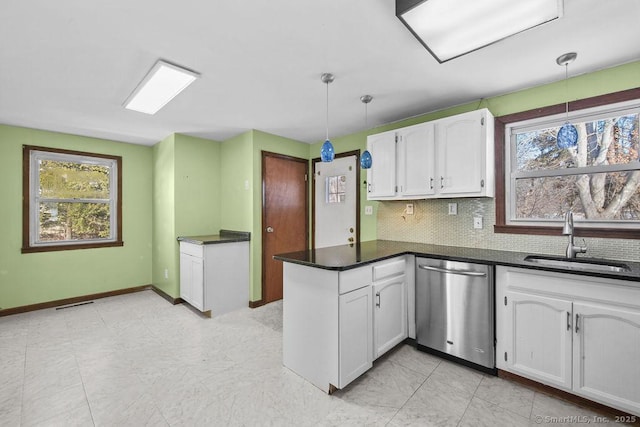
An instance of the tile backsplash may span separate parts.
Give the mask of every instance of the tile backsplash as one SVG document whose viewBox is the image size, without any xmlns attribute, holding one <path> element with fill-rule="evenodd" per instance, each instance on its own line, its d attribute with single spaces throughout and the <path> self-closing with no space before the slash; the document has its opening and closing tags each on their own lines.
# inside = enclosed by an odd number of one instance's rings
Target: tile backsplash
<svg viewBox="0 0 640 427">
<path fill-rule="evenodd" d="M 495 201 L 490 198 L 475 198 L 471 199 L 440 199 L 409 201 L 395 201 L 379 202 L 377 212 L 377 239 L 404 241 L 433 244 L 516 251 L 520 252 L 564 255 L 567 242 L 567 236 L 540 236 L 494 233 L 493 228 L 495 221 Z M 633 239 L 619 239 L 585 238 L 588 251 L 583 256 L 640 262 L 640 243 Z M 473 217 L 483 217 L 483 229 L 473 229 Z M 457 215 L 448 215 L 448 203 L 457 203 Z M 407 203 L 414 204 L 414 215 L 404 213 Z M 576 243 L 582 245 L 582 238 L 576 237 Z"/>
</svg>

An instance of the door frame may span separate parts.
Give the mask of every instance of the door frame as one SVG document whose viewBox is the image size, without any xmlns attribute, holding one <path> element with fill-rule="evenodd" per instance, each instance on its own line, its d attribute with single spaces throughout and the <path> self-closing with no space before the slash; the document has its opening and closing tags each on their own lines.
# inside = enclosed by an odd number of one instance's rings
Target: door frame
<svg viewBox="0 0 640 427">
<path fill-rule="evenodd" d="M 307 172 L 306 177 L 307 184 L 305 187 L 305 245 L 308 250 L 309 246 L 309 178 L 309 160 L 283 154 L 261 150 L 261 240 L 261 299 L 251 302 L 250 307 L 254 308 L 265 304 L 266 270 L 266 265 L 264 257 L 265 253 L 266 221 L 266 211 L 265 207 L 266 198 L 265 194 L 266 190 L 265 179 L 265 159 L 268 157 L 274 157 L 289 161 L 293 161 L 305 164 Z"/>
<path fill-rule="evenodd" d="M 340 158 L 352 156 L 356 156 L 356 234 L 356 239 L 355 243 L 360 243 L 360 188 L 361 184 L 360 180 L 361 176 L 360 165 L 360 158 L 361 150 L 356 150 L 335 154 L 335 158 Z M 311 187 L 312 191 L 311 200 L 312 221 L 311 228 L 311 241 L 312 245 L 311 248 L 315 248 L 315 196 L 316 164 L 322 161 L 319 156 L 311 160 L 312 164 L 312 174 L 313 178 L 311 181 Z"/>
</svg>

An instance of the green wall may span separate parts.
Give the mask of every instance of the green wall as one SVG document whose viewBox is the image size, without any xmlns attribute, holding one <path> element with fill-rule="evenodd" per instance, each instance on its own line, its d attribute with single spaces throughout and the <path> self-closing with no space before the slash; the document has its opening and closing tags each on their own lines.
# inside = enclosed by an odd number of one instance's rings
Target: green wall
<svg viewBox="0 0 640 427">
<path fill-rule="evenodd" d="M 174 134 L 150 147 L 51 132 L 0 125 L 0 220 L 0 234 L 4 239 L 0 249 L 0 308 L 9 308 L 152 283 L 171 296 L 179 297 L 179 256 L 176 236 L 217 233 L 221 228 L 251 231 L 251 301 L 261 299 L 262 241 L 262 187 L 261 154 L 262 150 L 308 159 L 318 157 L 321 142 L 312 145 L 254 130 L 220 142 Z M 123 156 L 123 247 L 27 254 L 21 255 L 21 212 L 22 144 L 47 146 Z M 565 102 L 565 83 L 561 81 L 442 110 L 332 140 L 337 153 L 365 148 L 368 135 L 476 109 L 480 105 L 488 108 L 497 116 Z M 609 93 L 640 86 L 640 60 L 626 65 L 572 78 L 568 82 L 569 98 L 573 100 Z M 366 191 L 361 191 L 361 237 L 363 241 L 376 239 L 376 202 L 366 202 Z M 365 205 L 374 205 L 374 216 L 364 216 Z M 367 176 L 364 172 L 361 177 L 362 189 Z"/>
<path fill-rule="evenodd" d="M 220 142 L 213 141 L 174 133 L 157 144 L 153 148 L 153 284 L 172 297 L 179 297 L 179 245 L 176 239 L 180 236 L 217 234 L 220 228 L 220 187 Z"/>
<path fill-rule="evenodd" d="M 640 87 L 640 61 L 630 63 L 612 68 L 570 78 L 567 83 L 561 81 L 487 99 L 453 107 L 370 129 L 366 131 L 332 139 L 336 153 L 360 149 L 364 151 L 366 147 L 366 136 L 411 125 L 441 118 L 481 108 L 488 108 L 495 117 L 565 102 L 568 87 L 569 100 L 581 99 L 633 88 Z M 377 223 L 376 219 L 378 202 L 367 202 L 366 197 L 366 191 L 361 191 L 361 241 L 375 240 L 377 236 L 376 227 Z M 324 140 L 310 145 L 310 158 L 319 157 L 320 148 Z M 366 204 L 374 207 L 374 215 L 365 217 L 364 212 Z M 361 190 L 366 179 L 366 173 L 361 173 Z"/>
<path fill-rule="evenodd" d="M 4 309 L 143 285 L 151 284 L 152 240 L 152 227 L 150 219 L 152 215 L 152 150 L 148 147 L 105 140 L 10 126 L 0 125 L 0 233 L 2 240 L 0 247 L 0 307 Z M 123 162 L 123 247 L 117 247 L 21 254 L 22 235 L 22 145 L 34 145 L 122 156 Z"/>
</svg>

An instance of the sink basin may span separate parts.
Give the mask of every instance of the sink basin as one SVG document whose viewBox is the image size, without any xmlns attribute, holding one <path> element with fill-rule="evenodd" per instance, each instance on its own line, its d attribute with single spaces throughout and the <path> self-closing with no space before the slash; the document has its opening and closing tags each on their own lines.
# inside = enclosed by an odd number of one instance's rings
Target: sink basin
<svg viewBox="0 0 640 427">
<path fill-rule="evenodd" d="M 585 271 L 614 272 L 625 272 L 630 271 L 629 266 L 625 264 L 607 260 L 588 258 L 571 258 L 555 257 L 532 255 L 528 255 L 524 260 L 545 266 L 552 267 L 558 267 L 576 270 Z"/>
</svg>

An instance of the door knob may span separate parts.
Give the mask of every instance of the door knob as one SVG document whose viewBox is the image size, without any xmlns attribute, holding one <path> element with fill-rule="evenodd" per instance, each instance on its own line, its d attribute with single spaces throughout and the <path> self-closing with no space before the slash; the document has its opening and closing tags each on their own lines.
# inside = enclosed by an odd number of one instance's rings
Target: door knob
<svg viewBox="0 0 640 427">
<path fill-rule="evenodd" d="M 267 226 L 266 231 L 268 233 L 273 233 L 274 231 L 273 227 L 269 226 Z"/>
<path fill-rule="evenodd" d="M 349 237 L 348 240 L 350 242 L 354 242 L 354 238 L 353 237 Z"/>
<path fill-rule="evenodd" d="M 352 233 L 354 232 L 354 230 L 351 226 L 351 228 L 349 228 L 349 232 Z"/>
</svg>

